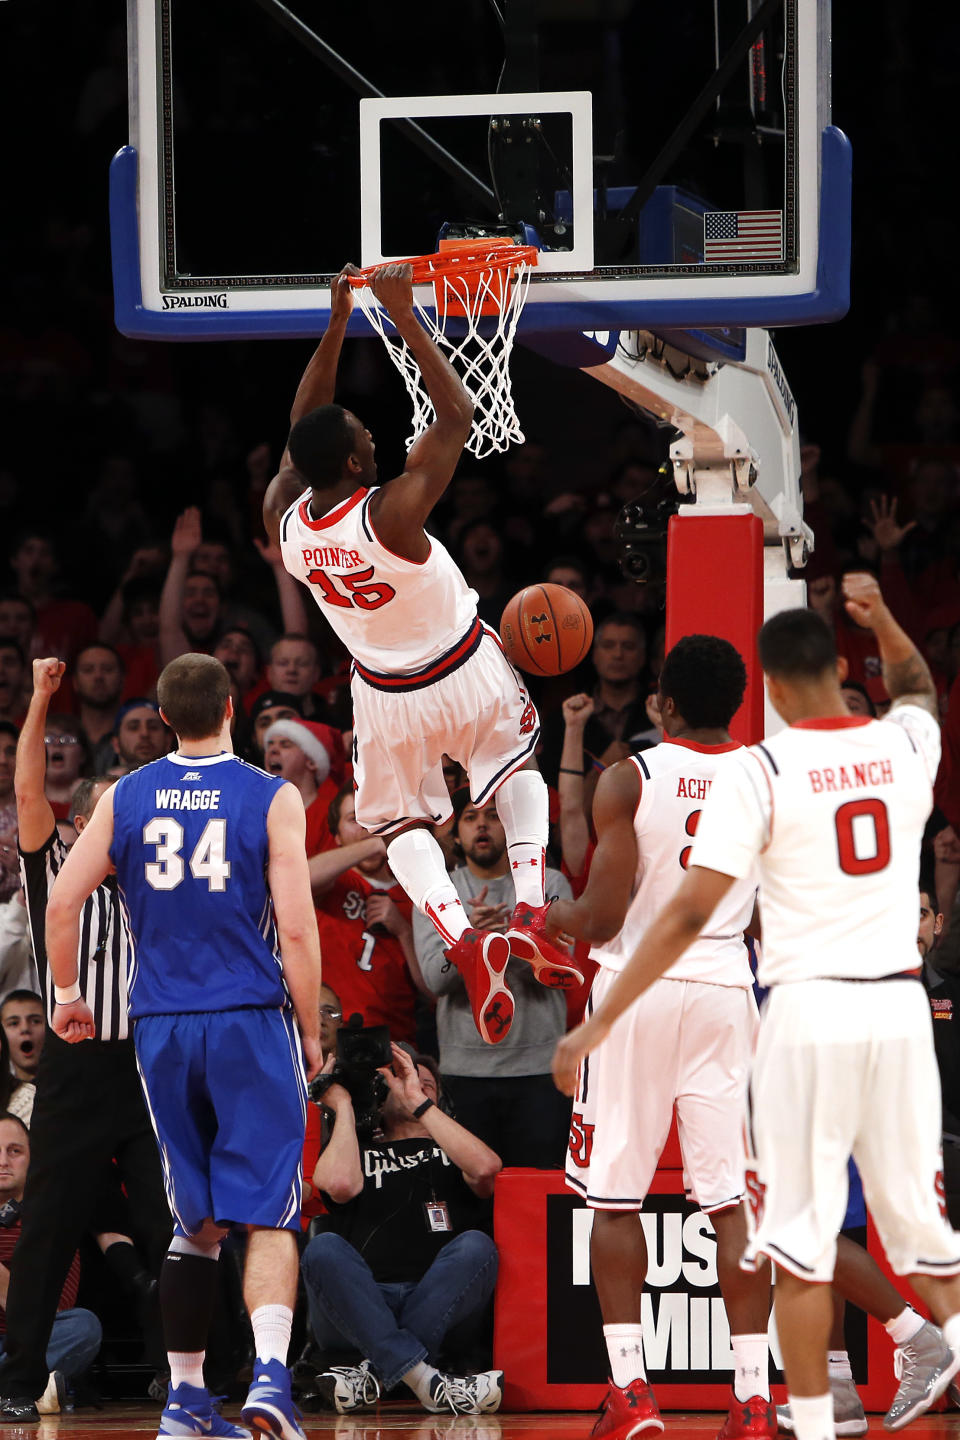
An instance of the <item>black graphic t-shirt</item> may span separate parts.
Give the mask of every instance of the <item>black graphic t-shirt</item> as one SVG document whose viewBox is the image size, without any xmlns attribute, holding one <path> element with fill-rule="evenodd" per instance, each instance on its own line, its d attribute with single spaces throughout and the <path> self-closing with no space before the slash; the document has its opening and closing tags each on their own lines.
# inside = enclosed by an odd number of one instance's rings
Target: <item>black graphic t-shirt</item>
<svg viewBox="0 0 960 1440">
<path fill-rule="evenodd" d="M 933 1035 L 941 1083 L 943 1133 L 952 1139 L 960 1138 L 960 976 L 937 971 L 931 961 L 937 959 L 935 950 L 933 956 L 925 960 L 922 973 L 930 1004 L 933 1023 Z"/>
<path fill-rule="evenodd" d="M 394 1283 L 419 1280 L 444 1246 L 457 1234 L 469 1229 L 490 1229 L 491 1202 L 478 1199 L 464 1181 L 461 1171 L 430 1138 L 424 1137 L 360 1145 L 365 1184 L 358 1197 L 339 1205 L 324 1194 L 323 1198 L 331 1219 L 330 1227 L 359 1250 L 379 1283 Z M 451 1229 L 432 1230 L 427 1207 L 445 1205 Z"/>
</svg>

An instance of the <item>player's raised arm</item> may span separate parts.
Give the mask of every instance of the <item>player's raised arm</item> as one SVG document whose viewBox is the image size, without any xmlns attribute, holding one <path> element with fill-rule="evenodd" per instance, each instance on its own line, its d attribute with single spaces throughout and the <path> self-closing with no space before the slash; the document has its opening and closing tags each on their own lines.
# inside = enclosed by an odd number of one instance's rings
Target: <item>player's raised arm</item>
<svg viewBox="0 0 960 1440">
<path fill-rule="evenodd" d="M 322 1061 L 319 1037 L 319 995 L 321 979 L 320 947 L 315 913 L 311 896 L 309 872 L 305 849 L 305 815 L 300 795 L 291 784 L 284 784 L 277 792 L 268 810 L 267 827 L 269 847 L 268 880 L 275 912 L 284 978 L 291 997 L 299 1024 L 309 1080 L 319 1072 Z"/>
<path fill-rule="evenodd" d="M 894 705 L 912 704 L 927 710 L 935 719 L 939 719 L 936 689 L 928 666 L 916 646 L 894 618 L 883 598 L 879 584 L 873 575 L 863 572 L 845 574 L 843 581 L 843 594 L 847 611 L 858 624 L 873 631 L 877 639 L 883 668 L 884 683 Z"/>
<path fill-rule="evenodd" d="M 635 765 L 628 760 L 616 764 L 601 774 L 594 797 L 593 814 L 597 843 L 587 885 L 577 900 L 556 899 L 550 905 L 546 918 L 547 929 L 553 933 L 563 932 L 590 943 L 603 944 L 613 939 L 622 928 L 630 902 L 637 870 L 637 841 L 633 821 L 640 795 L 640 776 Z"/>
<path fill-rule="evenodd" d="M 582 1059 L 602 1042 L 616 1019 L 657 979 L 675 963 L 706 926 L 715 909 L 734 882 L 734 877 L 692 864 L 674 895 L 647 930 L 640 945 L 591 1017 L 561 1040 L 555 1052 L 552 1067 L 555 1083 L 564 1094 L 573 1095 L 577 1070 Z"/>
<path fill-rule="evenodd" d="M 316 408 L 333 403 L 340 355 L 348 321 L 353 307 L 353 298 L 347 275 L 356 272 L 356 267 L 348 263 L 333 282 L 331 288 L 331 312 L 327 329 L 304 372 L 295 395 L 290 414 L 291 428 L 302 418 Z M 306 483 L 292 465 L 289 449 L 285 447 L 278 472 L 266 490 L 263 503 L 264 528 L 272 545 L 278 544 L 280 519 L 296 498 L 307 488 Z"/>
<path fill-rule="evenodd" d="M 411 447 L 403 474 L 378 493 L 372 507 L 378 535 L 387 546 L 406 556 L 411 546 L 411 531 L 418 533 L 449 484 L 468 438 L 475 404 L 452 366 L 418 321 L 413 308 L 412 269 L 411 265 L 383 265 L 371 282 L 376 299 L 386 308 L 398 332 L 419 365 L 436 419 Z"/>
</svg>

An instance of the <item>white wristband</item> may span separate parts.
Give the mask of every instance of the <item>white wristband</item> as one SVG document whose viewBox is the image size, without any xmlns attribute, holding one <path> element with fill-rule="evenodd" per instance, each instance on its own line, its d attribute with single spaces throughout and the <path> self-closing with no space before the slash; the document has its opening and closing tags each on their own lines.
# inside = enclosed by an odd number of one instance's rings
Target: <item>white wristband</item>
<svg viewBox="0 0 960 1440">
<path fill-rule="evenodd" d="M 69 986 L 64 986 L 54 985 L 54 992 L 55 1000 L 57 1004 L 69 1004 L 81 999 L 82 994 L 78 980 Z"/>
</svg>

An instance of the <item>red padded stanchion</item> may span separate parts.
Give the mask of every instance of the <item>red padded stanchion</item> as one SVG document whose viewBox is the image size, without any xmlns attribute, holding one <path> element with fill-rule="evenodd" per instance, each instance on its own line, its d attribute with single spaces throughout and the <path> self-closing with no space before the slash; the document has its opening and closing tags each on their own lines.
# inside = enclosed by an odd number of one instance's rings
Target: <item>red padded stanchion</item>
<svg viewBox="0 0 960 1440">
<path fill-rule="evenodd" d="M 742 655 L 749 673 L 745 698 L 730 727 L 733 738 L 750 745 L 763 738 L 763 682 L 756 659 L 756 636 L 764 621 L 763 524 L 757 515 L 742 514 L 698 516 L 689 514 L 670 518 L 668 532 L 666 627 L 666 651 L 685 635 L 708 632 L 730 641 Z"/>
</svg>

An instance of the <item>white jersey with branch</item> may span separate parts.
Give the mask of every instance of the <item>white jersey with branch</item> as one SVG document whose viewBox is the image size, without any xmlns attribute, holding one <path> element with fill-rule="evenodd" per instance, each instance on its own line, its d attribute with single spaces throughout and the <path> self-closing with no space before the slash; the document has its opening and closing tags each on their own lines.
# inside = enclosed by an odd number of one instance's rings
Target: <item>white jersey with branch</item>
<svg viewBox="0 0 960 1440">
<path fill-rule="evenodd" d="M 633 896 L 620 934 L 606 946 L 592 948 L 591 957 L 607 969 L 623 970 L 648 927 L 676 890 L 690 861 L 691 849 L 705 801 L 715 779 L 743 750 L 738 743 L 708 747 L 684 740 L 667 741 L 628 760 L 637 768 L 641 791 L 633 822 L 638 851 L 638 865 Z M 756 875 L 750 872 L 727 893 L 707 929 L 666 974 L 671 979 L 702 981 L 730 987 L 748 988 L 752 983 L 748 953 L 742 933 L 752 914 L 757 885 Z"/>
<path fill-rule="evenodd" d="M 398 556 L 379 541 L 370 516 L 370 503 L 378 489 L 359 488 L 352 496 L 318 519 L 311 518 L 309 489 L 284 513 L 280 523 L 281 554 L 286 569 L 309 588 L 318 606 L 354 659 L 375 671 L 399 675 L 422 669 L 454 646 L 476 620 L 476 597 L 443 544 L 430 536 L 430 555 L 421 563 Z"/>
<path fill-rule="evenodd" d="M 742 751 L 718 779 L 704 810 L 690 862 L 737 878 L 750 872 L 759 857 L 763 948 L 758 978 L 764 985 L 820 978 L 876 978 L 917 968 L 919 854 L 940 753 L 939 725 L 924 709 L 896 705 L 883 721 L 849 717 L 799 722 L 761 744 Z"/>
</svg>

